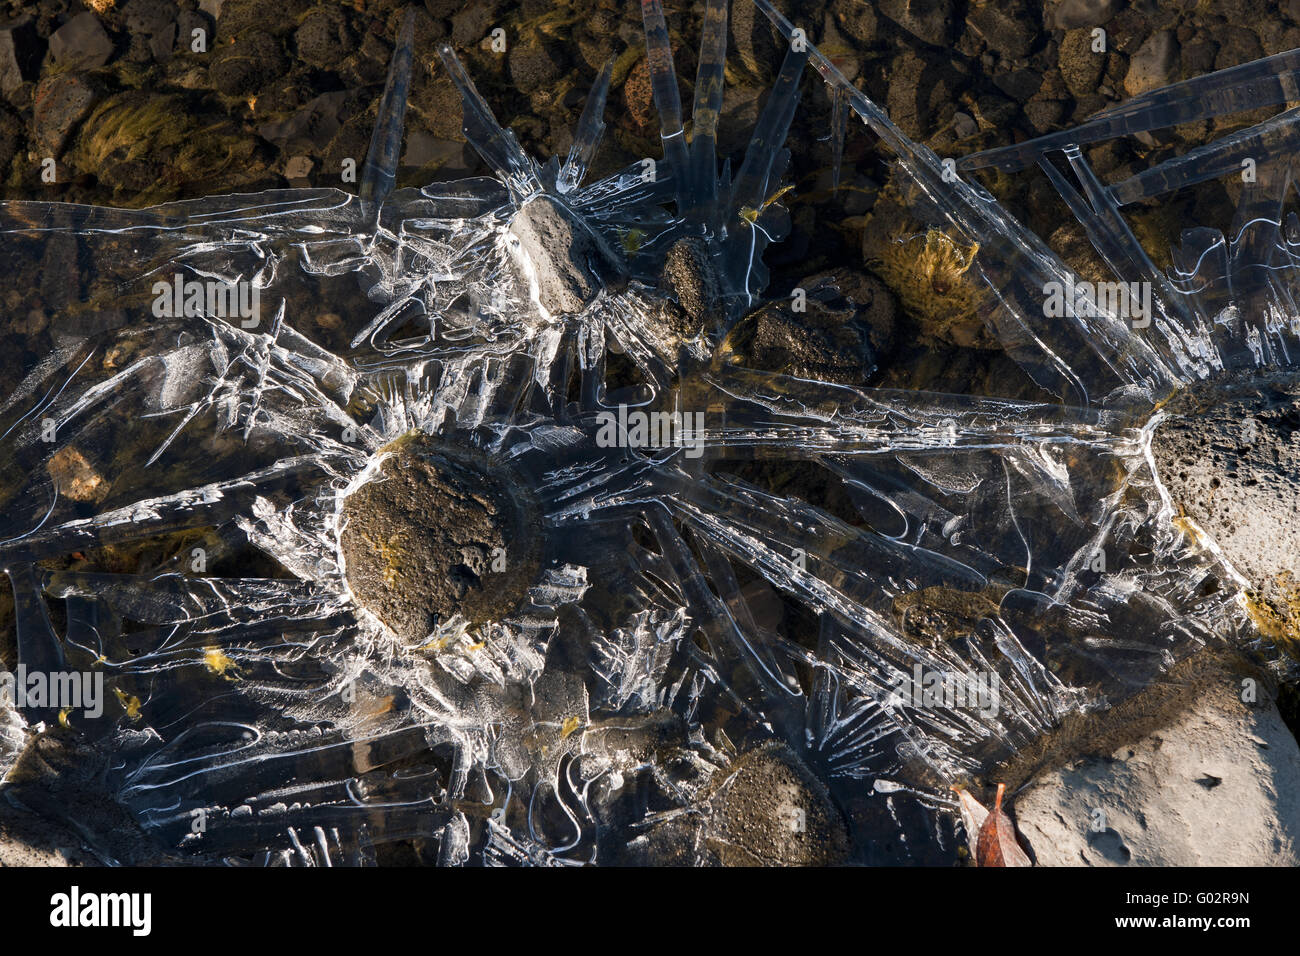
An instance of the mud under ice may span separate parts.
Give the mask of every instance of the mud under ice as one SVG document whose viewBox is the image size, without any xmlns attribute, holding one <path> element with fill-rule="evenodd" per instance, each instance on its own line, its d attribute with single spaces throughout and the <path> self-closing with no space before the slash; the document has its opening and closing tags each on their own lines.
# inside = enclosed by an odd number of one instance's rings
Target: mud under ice
<svg viewBox="0 0 1300 956">
<path fill-rule="evenodd" d="M 1080 146 L 1286 101 L 1300 73 L 1295 51 L 1153 90 L 1068 131 L 947 162 L 907 136 L 768 0 L 753 0 L 786 42 L 746 148 L 718 156 L 729 5 L 709 0 L 688 118 L 659 0 L 644 0 L 645 41 L 663 152 L 594 182 L 586 175 L 603 136 L 612 68 L 600 71 L 563 160 L 528 156 L 447 46 L 437 52 L 463 103 L 464 131 L 489 176 L 394 188 L 414 51 L 413 18 L 402 28 L 358 193 L 308 188 L 212 197 L 135 210 L 16 200 L 0 205 L 6 287 L 39 288 L 43 271 L 90 261 L 68 287 L 55 348 L 26 362 L 23 379 L 0 402 L 0 561 L 14 594 L 14 659 L 30 670 L 101 673 L 108 692 L 100 719 L 58 706 L 0 706 L 0 767 L 7 806 L 99 863 L 365 864 L 415 861 L 451 865 L 953 863 L 967 846 L 953 789 L 1025 784 L 1133 724 L 1124 706 L 1208 658 L 1234 660 L 1266 686 L 1292 678 L 1296 615 L 1281 543 L 1295 540 L 1295 363 L 1300 360 L 1299 221 L 1289 210 L 1294 123 L 1289 111 L 1108 185 L 1092 172 Z M 807 291 L 817 318 L 767 295 L 766 252 L 790 232 L 787 132 L 802 97 L 832 95 L 838 158 L 852 116 L 885 151 L 918 231 L 971 251 L 962 273 L 987 331 L 1049 399 L 865 388 L 876 357 L 868 330 L 836 317 L 844 283 Z M 1142 284 L 1150 320 L 1137 324 L 1115 304 L 1052 316 L 1049 290 L 1083 280 L 978 181 L 988 168 L 1050 180 L 1115 282 Z M 1231 220 L 1184 230 L 1161 269 L 1125 220 L 1125 207 L 1236 173 L 1247 150 L 1259 165 Z M 155 313 L 152 287 L 180 277 L 255 289 L 257 317 Z M 691 441 L 650 441 L 625 422 L 655 414 L 690 423 Z M 324 302 L 343 318 L 347 347 L 326 349 L 305 319 Z"/>
</svg>

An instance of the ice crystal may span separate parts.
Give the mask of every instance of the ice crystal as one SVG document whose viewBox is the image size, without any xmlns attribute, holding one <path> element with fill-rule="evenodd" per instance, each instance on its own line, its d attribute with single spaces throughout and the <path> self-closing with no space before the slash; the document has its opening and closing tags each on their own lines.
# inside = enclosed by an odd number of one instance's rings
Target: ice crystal
<svg viewBox="0 0 1300 956">
<path fill-rule="evenodd" d="M 13 587 L 19 661 L 32 671 L 102 671 L 112 695 L 103 720 L 32 706 L 20 718 L 101 771 L 77 779 L 127 809 L 157 853 L 286 864 L 367 863 L 401 840 L 437 846 L 437 862 L 553 865 L 641 860 L 661 833 L 697 863 L 729 841 L 725 793 L 764 759 L 805 769 L 848 815 L 854 858 L 943 860 L 954 848 L 950 785 L 980 774 L 1075 713 L 1124 699 L 1206 644 L 1254 641 L 1239 576 L 1208 537 L 1178 515 L 1153 463 L 1151 440 L 1169 396 L 1234 371 L 1287 372 L 1300 355 L 1294 294 L 1296 221 L 1281 218 L 1295 125 L 1291 112 L 1107 187 L 1090 172 L 1079 145 L 1285 99 L 1295 80 L 1295 52 L 1147 94 L 1070 132 L 966 158 L 960 167 L 1043 165 L 1116 278 L 1154 285 L 1154 313 L 1146 330 L 1105 311 L 1049 319 L 1043 291 L 1073 272 L 990 195 L 904 135 L 766 0 L 754 0 L 792 42 L 736 174 L 715 155 L 727 32 L 725 0 L 708 0 L 688 142 L 661 5 L 641 2 L 664 153 L 594 183 L 585 179 L 600 142 L 611 68 L 600 71 L 565 161 L 538 162 L 501 126 L 448 46 L 438 52 L 464 103 L 464 131 L 493 176 L 396 190 L 395 171 L 413 52 L 411 19 L 400 36 L 359 193 L 299 188 L 181 202 L 135 211 L 19 201 L 0 206 L 6 256 L 60 314 L 56 347 L 0 405 L 4 515 L 0 557 Z M 778 199 L 803 66 L 810 62 L 832 89 L 837 168 L 849 109 L 894 153 L 917 215 L 976 249 L 971 270 L 989 290 L 983 318 L 1017 362 L 1061 403 L 858 388 L 746 368 L 714 356 L 715 346 L 767 287 L 762 251 L 790 228 Z M 452 614 L 411 643 L 354 598 L 340 542 L 345 502 L 418 434 L 477 452 L 538 509 L 539 572 L 514 610 L 484 624 Z M 1236 169 L 1244 151 L 1268 157 L 1229 231 L 1189 230 L 1168 275 L 1155 267 L 1119 213 L 1123 205 Z M 599 432 L 619 406 L 649 413 L 704 412 L 699 460 L 680 444 L 602 443 Z M 248 321 L 204 307 L 161 316 L 149 304 L 177 278 L 255 287 L 270 319 Z M 349 346 L 331 352 L 300 332 L 306 280 L 324 301 L 359 281 L 374 315 L 349 327 Z M 666 258 L 694 244 L 719 297 L 701 317 L 659 291 Z M 813 471 L 849 503 L 852 515 L 747 481 L 754 468 L 794 463 Z M 971 686 L 996 674 L 998 707 L 934 705 L 905 692 L 918 674 L 942 674 Z M 61 288 L 70 243 L 89 248 L 95 268 Z M 5 709 L 0 761 L 19 748 L 19 712 Z M 609 385 L 613 354 L 637 368 L 635 384 Z M 247 544 L 270 559 L 265 570 L 241 574 Z M 941 634 L 910 627 L 910 614 L 942 616 Z M 143 549 L 138 569 L 106 571 L 128 549 Z M 803 616 L 780 621 L 778 593 Z M 90 835 L 104 860 L 121 857 Z M 1078 187 L 1051 160 L 1063 155 Z"/>
</svg>

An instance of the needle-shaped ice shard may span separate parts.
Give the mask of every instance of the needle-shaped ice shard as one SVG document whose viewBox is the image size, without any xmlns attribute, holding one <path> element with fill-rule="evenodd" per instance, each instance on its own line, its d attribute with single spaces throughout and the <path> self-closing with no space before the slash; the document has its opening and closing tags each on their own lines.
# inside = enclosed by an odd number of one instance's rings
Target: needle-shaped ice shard
<svg viewBox="0 0 1300 956">
<path fill-rule="evenodd" d="M 329 473 L 321 462 L 313 458 L 285 459 L 270 468 L 260 469 L 232 481 L 202 486 L 135 502 L 124 507 L 107 511 L 92 518 L 77 519 L 35 531 L 0 544 L 0 561 L 35 561 L 72 550 L 96 548 L 165 536 L 205 522 L 211 524 L 230 519 L 254 496 L 291 488 L 296 482 L 325 479 Z"/>
<path fill-rule="evenodd" d="M 1162 162 L 1109 187 L 1101 183 L 1087 163 L 1079 143 L 1121 134 L 1137 123 L 1149 129 L 1185 120 L 1189 108 L 1228 112 L 1272 101 L 1294 87 L 1299 50 L 1149 93 L 1107 112 L 1103 118 L 1071 132 L 1046 136 L 1018 145 L 1019 155 L 1034 156 L 1112 272 L 1124 283 L 1136 282 L 1152 290 L 1151 312 L 1140 336 L 1158 353 L 1176 381 L 1204 379 L 1230 368 L 1287 365 L 1300 358 L 1300 324 L 1294 320 L 1297 310 L 1292 239 L 1284 226 L 1285 204 L 1293 184 L 1292 157 L 1300 136 L 1300 113 L 1293 109 Z M 1240 175 L 1243 185 L 1229 234 L 1206 228 L 1185 230 L 1181 245 L 1171 250 L 1174 269 L 1168 274 L 1157 268 L 1121 214 L 1120 207 L 1227 176 Z M 1057 167 L 1050 153 L 1060 153 L 1068 163 L 1078 185 Z M 1121 351 L 1134 369 L 1142 356 Z M 1189 105 L 1178 97 L 1194 99 L 1203 95 L 1206 103 Z"/>
<path fill-rule="evenodd" d="M 597 151 L 605 130 L 604 115 L 614 60 L 610 58 L 604 65 L 593 85 L 574 135 L 574 140 L 557 180 L 557 189 L 562 193 L 570 193 L 580 185 Z"/>
<path fill-rule="evenodd" d="M 1273 56 L 1177 83 L 1148 92 L 1100 113 L 1081 126 L 1018 144 L 984 151 L 962 158 L 959 168 L 970 170 L 996 165 L 1006 171 L 1020 170 L 1035 162 L 1045 152 L 1072 144 L 1081 145 L 1261 107 L 1300 100 L 1300 50 L 1291 50 Z"/>
<path fill-rule="evenodd" d="M 541 189 L 535 162 L 523 150 L 512 131 L 501 126 L 450 46 L 444 43 L 439 48 L 439 54 L 461 97 L 463 109 L 463 132 L 470 143 L 504 183 L 518 204 Z"/>
<path fill-rule="evenodd" d="M 40 592 L 40 570 L 31 564 L 17 563 L 6 568 L 12 585 L 17 636 L 18 663 L 34 674 L 45 674 L 47 680 L 64 669 L 65 661 L 62 645 L 55 632 Z M 48 723 L 57 720 L 59 707 L 46 706 L 45 700 L 18 708 L 30 725 L 43 720 Z"/>
<path fill-rule="evenodd" d="M 982 312 L 1009 352 L 1040 386 L 1082 404 L 1121 385 L 1136 385 L 1162 395 L 1172 386 L 1173 377 L 1161 357 L 1126 324 L 1110 314 L 1074 314 L 1063 319 L 1046 316 L 1043 304 L 1049 287 L 1071 283 L 1071 272 L 1038 236 L 1010 216 L 987 190 L 963 181 L 928 148 L 911 140 L 896 127 L 881 108 L 853 86 L 820 50 L 808 43 L 812 63 L 832 89 L 844 90 L 854 111 L 897 156 L 900 168 L 917 187 L 913 207 L 920 217 L 956 232 L 966 245 L 979 247 L 972 266 L 983 278 L 991 294 Z M 753 0 L 791 42 L 796 37 L 794 25 L 766 0 Z"/>
<path fill-rule="evenodd" d="M 1206 145 L 1189 150 L 1181 155 L 1167 159 L 1107 188 L 1118 204 L 1124 205 L 1155 197 L 1209 180 L 1242 173 L 1244 159 L 1257 163 L 1263 158 L 1293 152 L 1300 139 L 1300 107 L 1279 114 L 1264 122 L 1230 134 Z"/>
<path fill-rule="evenodd" d="M 414 50 L 415 9 L 411 7 L 405 15 L 387 77 L 386 86 L 378 107 L 376 126 L 373 132 L 361 179 L 359 194 L 363 201 L 382 205 L 394 188 L 400 156 Z"/>
<path fill-rule="evenodd" d="M 732 185 L 730 216 L 744 215 L 753 216 L 761 209 L 769 195 L 770 189 L 781 173 L 783 145 L 799 99 L 799 81 L 809 57 L 809 48 L 797 49 L 793 43 L 787 51 L 775 84 L 753 132 L 743 160 Z"/>
<path fill-rule="evenodd" d="M 679 214 L 690 208 L 694 187 L 691 175 L 691 166 L 683 128 L 681 103 L 668 33 L 660 0 L 642 0 L 641 5 L 653 99 L 660 118 L 664 160 L 674 180 Z"/>
<path fill-rule="evenodd" d="M 0 205 L 0 226 L 6 233 L 29 234 L 49 232 L 119 234 L 129 238 L 158 237 L 182 243 L 234 239 L 241 233 L 247 242 L 262 230 L 297 235 L 305 239 L 330 233 L 330 228 L 359 223 L 354 197 L 337 189 L 291 189 L 184 200 L 141 209 L 124 209 L 38 201 L 12 200 Z"/>
<path fill-rule="evenodd" d="M 832 181 L 833 191 L 837 192 L 841 179 L 843 154 L 847 128 L 848 106 L 848 96 L 843 88 L 835 88 L 832 92 L 832 127 L 831 131 L 832 147 Z"/>
<path fill-rule="evenodd" d="M 694 203 L 702 209 L 711 210 L 718 197 L 716 142 L 718 118 L 722 106 L 724 89 L 728 7 L 727 0 L 709 0 L 705 12 L 692 113 L 692 133 L 690 147 L 691 181 Z"/>
</svg>

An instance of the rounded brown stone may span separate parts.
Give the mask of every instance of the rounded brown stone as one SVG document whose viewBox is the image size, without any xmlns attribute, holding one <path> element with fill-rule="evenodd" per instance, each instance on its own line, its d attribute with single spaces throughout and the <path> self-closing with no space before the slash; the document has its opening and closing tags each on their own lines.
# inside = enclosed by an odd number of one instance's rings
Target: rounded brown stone
<svg viewBox="0 0 1300 956">
<path fill-rule="evenodd" d="M 705 840 L 723 866 L 828 866 L 844 863 L 850 854 L 850 837 L 844 820 L 823 784 L 787 746 L 770 741 L 743 756 L 733 765 L 727 785 L 715 796 Z"/>
<path fill-rule="evenodd" d="M 520 603 L 535 580 L 540 561 L 540 523 L 535 502 L 508 464 L 476 450 L 447 445 L 420 435 L 396 442 L 377 476 L 345 499 L 340 539 L 349 585 L 357 601 L 407 642 L 419 643 L 436 627 L 458 614 L 474 625 L 504 617 Z"/>
</svg>

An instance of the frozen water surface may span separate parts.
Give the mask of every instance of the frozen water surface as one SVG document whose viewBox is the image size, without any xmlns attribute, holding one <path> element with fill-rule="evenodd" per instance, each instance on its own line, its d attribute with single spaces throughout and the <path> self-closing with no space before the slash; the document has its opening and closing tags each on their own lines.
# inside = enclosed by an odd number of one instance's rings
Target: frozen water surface
<svg viewBox="0 0 1300 956">
<path fill-rule="evenodd" d="M 791 43 L 738 169 L 717 160 L 728 4 L 708 2 L 688 138 L 660 2 L 642 2 L 663 153 L 594 183 L 586 175 L 603 133 L 610 67 L 599 73 L 565 161 L 533 159 L 498 122 L 449 47 L 438 51 L 463 100 L 465 133 L 494 175 L 415 189 L 393 188 L 413 53 L 411 20 L 402 31 L 359 193 L 300 188 L 123 210 L 33 202 L 0 204 L 8 282 L 58 310 L 56 350 L 27 362 L 27 376 L 0 404 L 0 561 L 13 588 L 19 661 L 30 670 L 103 672 L 109 697 L 100 720 L 33 706 L 0 712 L 0 768 L 11 768 L 28 732 L 52 734 L 88 771 L 75 782 L 121 805 L 143 832 L 141 858 L 173 853 L 210 861 L 321 865 L 373 862 L 397 841 L 418 841 L 441 862 L 556 865 L 651 860 L 666 841 L 697 863 L 729 840 L 725 794 L 757 766 L 794 766 L 808 803 L 831 801 L 850 846 L 834 859 L 948 861 L 957 843 L 950 786 L 977 778 L 1073 714 L 1124 700 L 1206 645 L 1256 645 L 1241 579 L 1209 537 L 1178 512 L 1156 473 L 1150 443 L 1169 396 L 1239 373 L 1289 376 L 1300 357 L 1300 311 L 1294 302 L 1300 221 L 1285 213 L 1297 127 L 1293 110 L 1111 185 L 1098 181 L 1080 145 L 1296 98 L 1296 51 L 1146 94 L 1071 131 L 964 158 L 955 169 L 904 135 L 766 0 L 754 0 Z M 856 114 L 893 154 L 916 217 L 977 251 L 971 271 L 987 289 L 983 318 L 1010 355 L 1060 403 L 854 388 L 741 367 L 713 353 L 724 335 L 764 295 L 763 250 L 790 229 L 781 201 L 789 129 L 807 64 L 831 87 L 837 160 L 846 117 Z M 537 508 L 538 570 L 514 609 L 491 620 L 436 619 L 423 640 L 405 641 L 353 596 L 340 539 L 348 496 L 383 473 L 414 432 L 477 453 Z M 1152 284 L 1152 314 L 1145 328 L 1109 311 L 1049 318 L 1045 287 L 1074 279 L 1071 268 L 967 175 L 985 165 L 1017 170 L 1036 164 L 1052 179 L 1116 280 Z M 1233 222 L 1188 229 L 1163 272 L 1127 227 L 1122 207 L 1236 171 L 1247 154 L 1259 162 Z M 177 316 L 157 315 L 155 284 L 179 277 L 256 288 L 261 310 L 252 318 L 202 305 Z M 371 307 L 347 312 L 348 347 L 332 353 L 300 333 L 305 310 L 344 292 Z M 658 290 L 666 259 L 685 250 L 716 299 L 695 315 Z M 676 443 L 601 440 L 618 411 L 684 414 Z M 995 707 L 927 700 L 908 691 L 916 674 L 999 689 Z M 762 488 L 752 476 L 793 468 L 827 493 L 807 499 Z M 104 861 L 121 858 L 98 833 L 85 834 Z M 140 551 L 133 573 L 112 573 L 118 557 Z"/>
</svg>

